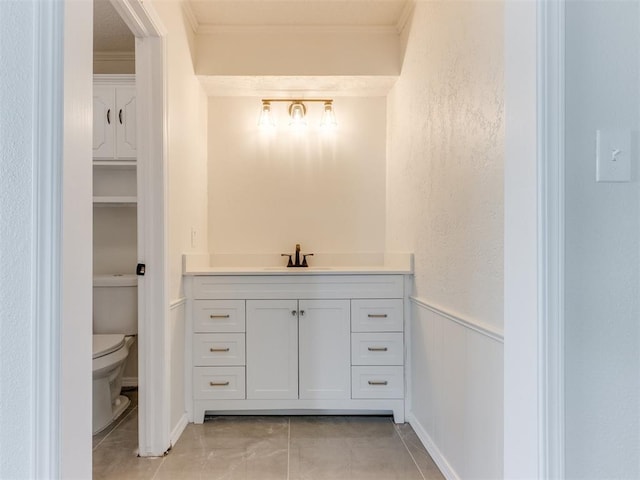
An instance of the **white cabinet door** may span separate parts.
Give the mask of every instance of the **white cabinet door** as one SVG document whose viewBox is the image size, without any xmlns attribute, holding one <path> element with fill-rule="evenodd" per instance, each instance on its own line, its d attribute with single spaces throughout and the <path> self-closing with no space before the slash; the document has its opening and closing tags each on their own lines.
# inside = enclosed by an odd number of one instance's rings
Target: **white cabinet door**
<svg viewBox="0 0 640 480">
<path fill-rule="evenodd" d="M 113 159 L 115 148 L 115 123 L 116 119 L 115 104 L 115 90 L 113 87 L 101 86 L 94 86 L 93 101 L 93 157 L 97 159 Z"/>
<path fill-rule="evenodd" d="M 299 363 L 300 399 L 349 399 L 351 395 L 350 320 L 350 300 L 299 300 Z"/>
<path fill-rule="evenodd" d="M 94 85 L 93 118 L 93 158 L 99 160 L 129 160 L 136 159 L 136 93 L 135 86 L 117 86 L 116 85 Z"/>
<path fill-rule="evenodd" d="M 116 145 L 115 156 L 119 159 L 136 159 L 136 93 L 135 86 L 123 86 L 116 88 L 116 116 L 115 120 L 116 134 Z"/>
<path fill-rule="evenodd" d="M 246 359 L 247 399 L 298 399 L 298 327 L 297 300 L 246 300 Z"/>
</svg>

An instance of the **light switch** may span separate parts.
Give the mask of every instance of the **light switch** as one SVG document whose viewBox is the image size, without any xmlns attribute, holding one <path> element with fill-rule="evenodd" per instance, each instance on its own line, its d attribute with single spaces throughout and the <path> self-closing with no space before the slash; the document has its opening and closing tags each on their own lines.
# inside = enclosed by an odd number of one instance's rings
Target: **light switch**
<svg viewBox="0 0 640 480">
<path fill-rule="evenodd" d="M 596 182 L 631 182 L 631 130 L 598 130 L 596 139 L 597 149 Z"/>
</svg>

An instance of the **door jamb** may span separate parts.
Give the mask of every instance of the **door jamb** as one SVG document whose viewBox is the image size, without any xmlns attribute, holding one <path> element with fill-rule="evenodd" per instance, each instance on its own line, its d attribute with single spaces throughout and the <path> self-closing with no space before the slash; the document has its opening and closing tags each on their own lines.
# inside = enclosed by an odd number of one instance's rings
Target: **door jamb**
<svg viewBox="0 0 640 480">
<path fill-rule="evenodd" d="M 539 358 L 540 362 L 539 381 L 540 431 L 539 442 L 541 478 L 564 479 L 564 249 L 565 201 L 564 194 L 565 82 L 565 47 L 564 42 L 565 20 L 565 0 L 556 2 L 539 2 L 538 7 L 539 23 L 538 30 L 539 46 L 538 69 L 539 74 L 538 109 L 539 127 L 538 131 L 540 220 L 539 254 L 541 319 L 539 333 Z"/>
<path fill-rule="evenodd" d="M 165 354 L 169 337 L 168 326 L 169 313 L 166 298 L 167 273 L 166 184 L 166 134 L 167 130 L 166 107 L 166 71 L 165 30 L 153 6 L 138 0 L 110 0 L 136 38 L 136 96 L 137 112 L 136 129 L 138 142 L 137 149 L 138 225 L 138 260 L 146 265 L 146 274 L 139 277 L 138 288 L 139 295 L 138 316 L 139 382 L 139 456 L 162 456 L 170 447 L 170 424 L 169 360 Z"/>
</svg>

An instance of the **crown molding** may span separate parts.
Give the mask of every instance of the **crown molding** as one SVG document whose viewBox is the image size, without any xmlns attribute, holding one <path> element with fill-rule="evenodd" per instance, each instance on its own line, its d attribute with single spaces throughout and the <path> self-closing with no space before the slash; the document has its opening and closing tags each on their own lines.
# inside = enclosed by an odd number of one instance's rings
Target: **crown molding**
<svg viewBox="0 0 640 480">
<path fill-rule="evenodd" d="M 190 2 L 183 2 L 182 5 L 183 13 L 191 29 L 195 34 L 199 33 L 200 25 L 195 14 L 193 10 Z"/>
<path fill-rule="evenodd" d="M 95 61 L 101 61 L 105 62 L 114 61 L 135 61 L 135 51 L 104 51 L 102 52 L 94 52 L 93 57 Z"/>
<path fill-rule="evenodd" d="M 395 27 L 397 34 L 402 34 L 405 29 L 408 25 L 414 9 L 415 5 L 415 0 L 411 0 L 406 2 L 402 11 L 399 17 Z"/>
</svg>

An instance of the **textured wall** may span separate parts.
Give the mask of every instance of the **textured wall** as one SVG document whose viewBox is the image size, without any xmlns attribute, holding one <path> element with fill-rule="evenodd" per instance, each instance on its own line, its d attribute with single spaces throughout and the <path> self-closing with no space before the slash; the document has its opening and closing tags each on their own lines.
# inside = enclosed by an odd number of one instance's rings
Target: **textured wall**
<svg viewBox="0 0 640 480">
<path fill-rule="evenodd" d="M 194 73 L 191 57 L 190 44 L 193 40 L 193 33 L 184 17 L 180 3 L 166 0 L 157 0 L 152 4 L 158 12 L 167 31 L 168 109 L 168 169 L 167 173 L 168 183 L 168 212 L 169 300 L 175 300 L 182 296 L 182 273 L 181 254 L 191 252 L 204 252 L 207 248 L 207 101 L 203 90 Z M 191 243 L 192 227 L 196 231 L 194 247 Z"/>
<path fill-rule="evenodd" d="M 169 269 L 168 301 L 174 301 L 183 296 L 181 254 L 190 252 L 206 250 L 207 221 L 206 132 L 206 97 L 193 72 L 189 43 L 193 34 L 183 16 L 180 3 L 171 1 L 155 1 L 153 5 L 167 30 L 167 60 L 168 82 L 167 90 L 168 106 L 167 170 L 168 186 L 167 196 L 168 204 L 168 221 L 167 225 Z M 172 392 L 182 392 L 184 388 L 184 338 L 179 329 L 184 327 L 184 309 L 172 311 L 168 320 L 169 337 L 167 354 L 170 358 L 170 388 Z M 172 394 L 170 401 L 170 430 L 174 429 L 185 410 L 184 396 Z M 192 228 L 196 232 L 194 247 L 191 243 Z"/>
<path fill-rule="evenodd" d="M 24 133 L 33 131 L 32 105 L 34 101 L 31 83 L 34 73 L 32 58 L 33 6 L 31 2 L 0 2 L 0 17 L 2 24 L 0 31 L 0 55 L 4 65 L 0 72 L 0 108 L 2 112 L 14 112 L 10 115 L 0 115 L 0 265 L 0 385 L 0 478 L 32 478 L 33 472 L 30 468 L 33 461 L 31 439 L 33 432 L 33 404 L 34 396 L 31 372 L 34 326 L 31 321 L 32 313 L 31 269 L 35 267 L 32 263 L 32 188 L 32 148 L 30 135 Z"/>
<path fill-rule="evenodd" d="M 595 1 L 591 2 L 568 2 L 566 13 L 566 227 L 565 318 L 566 466 L 567 478 L 640 478 L 640 321 L 640 190 L 638 184 L 638 158 L 637 133 L 640 126 L 640 7 L 637 1 Z M 595 183 L 595 133 L 597 129 L 617 129 L 635 132 L 632 153 L 632 183 Z"/>
<path fill-rule="evenodd" d="M 502 2 L 455 2 L 418 2 L 415 12 L 401 77 L 389 96 L 388 106 L 387 247 L 388 251 L 414 251 L 416 266 L 416 295 L 463 317 L 469 317 L 502 328 L 503 147 L 504 143 L 503 107 Z"/>
<path fill-rule="evenodd" d="M 417 3 L 405 40 L 406 52 L 401 76 L 388 98 L 387 211 L 386 246 L 388 251 L 415 251 L 415 295 L 421 302 L 497 332 L 501 332 L 503 321 L 503 165 L 504 135 L 503 105 L 504 75 L 503 36 L 503 2 L 433 1 Z M 434 457 L 449 474 L 463 478 L 498 478 L 502 476 L 502 346 L 499 340 L 458 324 L 447 317 L 415 303 L 412 316 L 412 424 L 431 447 Z"/>
<path fill-rule="evenodd" d="M 385 98 L 340 97 L 334 103 L 338 126 L 334 133 L 327 135 L 318 130 L 323 104 L 307 104 L 309 126 L 306 131 L 295 133 L 288 125 L 287 103 L 272 104 L 272 109 L 278 121 L 278 130 L 271 135 L 260 131 L 257 125 L 261 105 L 259 97 L 209 97 L 209 251 L 213 253 L 272 253 L 291 252 L 296 243 L 301 243 L 304 252 L 384 252 L 385 194 Z"/>
</svg>

